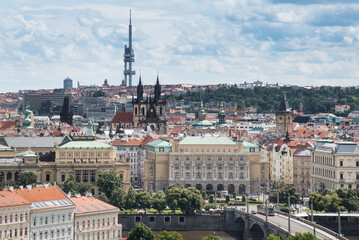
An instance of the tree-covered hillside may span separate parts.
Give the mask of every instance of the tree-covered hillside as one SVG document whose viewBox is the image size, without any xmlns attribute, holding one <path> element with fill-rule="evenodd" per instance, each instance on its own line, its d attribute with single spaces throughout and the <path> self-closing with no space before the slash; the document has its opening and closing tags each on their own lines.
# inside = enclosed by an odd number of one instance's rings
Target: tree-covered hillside
<svg viewBox="0 0 359 240">
<path fill-rule="evenodd" d="M 168 99 L 177 100 L 178 101 L 182 100 L 186 103 L 190 101 L 217 102 L 225 101 L 226 102 L 238 102 L 238 108 L 243 100 L 244 100 L 247 107 L 253 107 L 257 108 L 258 112 L 274 112 L 278 109 L 280 101 L 282 101 L 282 95 L 284 91 L 287 96 L 291 109 L 298 110 L 302 101 L 304 113 L 334 112 L 334 104 L 347 104 L 351 107 L 350 111 L 359 110 L 359 89 L 354 87 L 347 88 L 343 90 L 339 87 L 321 87 L 317 89 L 296 88 L 290 87 L 280 88 L 256 87 L 253 89 L 240 89 L 236 87 L 223 87 L 218 89 L 207 89 L 203 91 L 188 92 L 179 96 L 169 96 Z"/>
</svg>

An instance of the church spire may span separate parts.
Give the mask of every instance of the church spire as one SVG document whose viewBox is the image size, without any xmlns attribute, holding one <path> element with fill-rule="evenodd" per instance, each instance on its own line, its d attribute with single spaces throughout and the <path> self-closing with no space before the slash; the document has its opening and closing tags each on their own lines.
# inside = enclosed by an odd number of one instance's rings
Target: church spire
<svg viewBox="0 0 359 240">
<path fill-rule="evenodd" d="M 137 87 L 137 102 L 141 102 L 143 99 L 143 87 L 141 79 L 141 74 L 139 77 L 139 83 Z"/>
<path fill-rule="evenodd" d="M 157 72 L 157 79 L 155 87 L 154 92 L 155 93 L 154 100 L 157 101 L 161 99 L 161 86 L 159 82 L 159 76 Z"/>
</svg>

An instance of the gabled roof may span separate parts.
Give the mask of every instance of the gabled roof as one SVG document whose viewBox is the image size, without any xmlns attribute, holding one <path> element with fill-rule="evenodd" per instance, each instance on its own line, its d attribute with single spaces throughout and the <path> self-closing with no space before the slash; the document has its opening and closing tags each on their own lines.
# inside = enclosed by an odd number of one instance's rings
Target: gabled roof
<svg viewBox="0 0 359 240">
<path fill-rule="evenodd" d="M 80 197 L 72 197 L 71 200 L 75 203 L 76 207 L 74 212 L 77 214 L 93 212 L 105 211 L 112 210 L 118 210 L 118 208 L 105 202 L 93 197 L 82 196 Z"/>
<path fill-rule="evenodd" d="M 15 193 L 11 191 L 0 191 L 0 208 L 15 206 L 25 205 L 29 205 L 32 204 Z"/>
<path fill-rule="evenodd" d="M 113 142 L 113 146 L 140 146 L 142 142 L 142 140 L 138 140 L 128 139 L 130 140 L 115 139 Z"/>
<path fill-rule="evenodd" d="M 6 130 L 13 127 L 14 129 L 16 126 L 16 121 L 1 121 L 0 126 L 0 130 Z"/>
<path fill-rule="evenodd" d="M 117 112 L 114 117 L 113 117 L 111 122 L 114 123 L 132 123 L 133 121 L 133 112 L 129 112 L 119 111 L 121 112 Z"/>
</svg>

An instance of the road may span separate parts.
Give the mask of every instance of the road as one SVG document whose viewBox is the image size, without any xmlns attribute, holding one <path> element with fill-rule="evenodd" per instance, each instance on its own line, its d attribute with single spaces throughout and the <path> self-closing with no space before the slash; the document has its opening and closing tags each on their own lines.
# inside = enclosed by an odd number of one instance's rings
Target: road
<svg viewBox="0 0 359 240">
<path fill-rule="evenodd" d="M 291 218 L 291 224 L 290 222 L 291 228 L 291 234 L 295 234 L 297 232 L 303 233 L 308 232 L 313 233 L 313 227 L 299 221 Z M 276 216 L 268 216 L 268 221 L 284 229 L 288 230 L 288 219 L 287 217 L 282 215 L 276 214 Z M 316 229 L 315 235 L 320 239 L 333 239 L 333 238 L 333 236 L 318 229 Z M 265 215 L 257 214 L 255 215 L 265 220 Z M 338 239 L 336 238 L 334 238 L 334 239 Z"/>
</svg>

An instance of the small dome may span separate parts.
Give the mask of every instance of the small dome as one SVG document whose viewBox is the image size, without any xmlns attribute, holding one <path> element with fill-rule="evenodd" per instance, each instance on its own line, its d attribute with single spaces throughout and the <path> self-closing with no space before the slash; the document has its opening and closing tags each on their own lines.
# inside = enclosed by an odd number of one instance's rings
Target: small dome
<svg viewBox="0 0 359 240">
<path fill-rule="evenodd" d="M 27 116 L 22 120 L 23 125 L 28 126 L 31 124 L 32 120 Z"/>
</svg>

